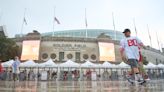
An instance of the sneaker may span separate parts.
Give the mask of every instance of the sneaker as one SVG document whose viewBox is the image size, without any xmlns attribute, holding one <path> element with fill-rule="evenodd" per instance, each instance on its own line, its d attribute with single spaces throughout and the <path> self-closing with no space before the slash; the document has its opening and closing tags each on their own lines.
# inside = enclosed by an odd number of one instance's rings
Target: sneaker
<svg viewBox="0 0 164 92">
<path fill-rule="evenodd" d="M 126 76 L 126 78 L 130 84 L 131 82 L 132 86 L 134 84 L 134 80 L 129 76 Z"/>
<path fill-rule="evenodd" d="M 144 80 L 138 80 L 138 82 L 141 86 L 142 85 L 147 82 Z"/>
<path fill-rule="evenodd" d="M 151 80 L 150 79 L 147 74 L 146 76 L 145 74 L 144 79 L 147 81 Z"/>
<path fill-rule="evenodd" d="M 144 80 L 148 81 L 151 80 L 149 79 L 151 78 L 148 78 Z"/>
<path fill-rule="evenodd" d="M 135 82 L 131 79 L 127 79 L 129 83 L 133 85 L 134 83 Z"/>
</svg>

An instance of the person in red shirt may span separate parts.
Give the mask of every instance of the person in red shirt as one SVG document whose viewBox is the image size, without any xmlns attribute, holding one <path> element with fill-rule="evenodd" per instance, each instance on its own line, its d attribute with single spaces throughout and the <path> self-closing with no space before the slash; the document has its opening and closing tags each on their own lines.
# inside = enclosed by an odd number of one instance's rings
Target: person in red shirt
<svg viewBox="0 0 164 92">
<path fill-rule="evenodd" d="M 0 75 L 3 71 L 3 67 L 0 59 Z"/>
<path fill-rule="evenodd" d="M 3 76 L 2 78 L 3 74 L 3 68 L 1 63 L 1 59 L 0 62 L 0 79 L 3 80 Z"/>
</svg>

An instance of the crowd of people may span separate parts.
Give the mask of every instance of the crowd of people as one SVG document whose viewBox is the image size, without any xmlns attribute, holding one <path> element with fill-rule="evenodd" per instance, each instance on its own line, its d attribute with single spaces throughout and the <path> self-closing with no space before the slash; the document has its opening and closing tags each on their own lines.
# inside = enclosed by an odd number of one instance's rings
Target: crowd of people
<svg viewBox="0 0 164 92">
<path fill-rule="evenodd" d="M 117 80 L 126 80 L 127 77 L 125 76 L 129 74 L 129 69 L 123 69 L 125 70 L 117 69 L 101 69 L 101 72 L 99 72 L 99 69 L 88 69 L 90 68 L 83 69 L 80 71 L 79 69 L 71 70 L 62 70 L 58 71 L 56 67 L 56 69 L 51 69 L 51 68 L 44 70 L 46 69 L 41 69 L 37 70 L 34 68 L 21 68 L 19 73 L 17 73 L 15 74 L 12 70 L 14 69 L 6 68 L 3 69 L 5 70 L 1 71 L 2 68 L 0 68 L 1 73 L 0 74 L 0 80 L 13 81 L 18 81 L 16 80 L 23 81 L 32 81 L 36 80 L 41 81 L 42 79 L 43 73 L 42 73 L 43 71 L 46 72 L 46 80 L 48 81 L 52 80 L 67 81 L 76 81 L 80 80 L 85 81 L 91 81 L 93 77 L 93 73 L 96 73 L 96 80 L 108 81 Z M 158 79 L 164 79 L 164 69 L 150 69 L 146 70 L 147 75 L 148 75 L 151 80 Z"/>
<path fill-rule="evenodd" d="M 46 80 L 52 80 L 69 81 L 76 81 L 80 80 L 89 81 L 93 79 L 93 73 L 96 73 L 96 80 L 108 81 L 111 80 L 118 80 L 122 79 L 125 80 L 127 79 L 127 75 L 132 75 L 130 70 L 128 69 L 116 69 L 106 68 L 99 70 L 101 69 L 87 68 L 82 69 L 64 70 L 60 69 L 58 72 L 58 68 L 53 68 L 52 70 L 52 67 L 47 69 L 43 68 L 42 69 L 34 68 L 20 68 L 19 66 L 20 62 L 18 57 L 16 56 L 14 61 L 11 67 L 3 68 L 1 62 L 0 63 L 0 80 L 15 81 L 17 80 L 22 81 L 29 81 L 38 80 L 38 81 L 42 80 L 43 73 L 42 73 L 43 71 L 46 72 Z M 150 69 L 144 70 L 145 74 L 149 76 L 150 79 L 164 79 L 164 69 L 157 68 L 159 69 Z"/>
</svg>

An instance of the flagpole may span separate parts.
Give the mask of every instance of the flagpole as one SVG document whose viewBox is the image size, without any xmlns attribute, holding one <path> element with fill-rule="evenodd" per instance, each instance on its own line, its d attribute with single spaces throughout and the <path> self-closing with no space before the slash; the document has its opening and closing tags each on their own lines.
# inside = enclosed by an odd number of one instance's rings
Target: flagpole
<svg viewBox="0 0 164 92">
<path fill-rule="evenodd" d="M 86 35 L 85 33 L 87 39 L 88 36 L 87 29 L 88 24 L 87 23 L 87 13 L 86 15 L 87 12 L 85 7 L 85 22 L 86 30 L 85 28 L 86 33 L 85 31 Z"/>
<path fill-rule="evenodd" d="M 151 48 L 152 46 L 152 42 L 150 34 L 149 27 L 147 23 L 147 29 L 149 37 L 150 43 Z"/>
<path fill-rule="evenodd" d="M 137 30 L 135 22 L 135 18 L 133 20 L 133 24 L 135 29 L 136 37 L 137 35 Z"/>
<path fill-rule="evenodd" d="M 26 8 L 24 10 L 23 23 L 22 21 L 21 32 L 21 37 L 23 37 L 23 32 L 24 22 L 25 18 Z"/>
<path fill-rule="evenodd" d="M 156 33 L 156 37 L 159 49 L 160 51 L 160 46 L 158 37 L 157 30 Z"/>
<path fill-rule="evenodd" d="M 115 24 L 114 17 L 114 13 L 112 11 L 112 15 L 113 25 L 113 29 L 115 33 L 115 41 L 116 39 L 116 35 Z"/>
<path fill-rule="evenodd" d="M 55 22 L 55 18 L 54 20 L 55 16 L 55 11 L 56 7 L 54 7 L 54 12 L 53 23 L 53 32 L 52 37 L 54 37 L 54 32 Z"/>
</svg>

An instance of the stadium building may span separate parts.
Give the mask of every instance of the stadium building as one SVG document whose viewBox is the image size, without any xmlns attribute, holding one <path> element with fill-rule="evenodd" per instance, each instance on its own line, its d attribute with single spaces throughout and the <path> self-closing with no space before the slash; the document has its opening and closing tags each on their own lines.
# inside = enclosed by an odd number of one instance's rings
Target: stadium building
<svg viewBox="0 0 164 92">
<path fill-rule="evenodd" d="M 21 48 L 21 60 L 25 60 L 29 59 L 36 60 L 39 62 L 46 61 L 51 58 L 54 62 L 63 62 L 69 59 L 73 60 L 73 61 L 81 63 L 85 61 L 86 60 L 88 60 L 92 62 L 98 63 L 102 61 L 109 61 L 114 63 L 118 63 L 122 61 L 120 56 L 119 49 L 119 42 L 124 36 L 122 32 L 110 30 L 98 29 L 90 29 L 86 30 L 84 29 L 80 29 L 78 30 L 66 30 L 62 31 L 48 32 L 40 34 L 39 32 L 35 31 L 32 32 L 25 35 L 21 37 L 18 34 L 14 39 L 16 42 Z M 143 55 L 149 62 L 153 62 L 154 64 L 159 63 L 164 63 L 164 53 L 161 52 L 148 46 L 149 47 L 145 50 L 141 50 Z"/>
</svg>

